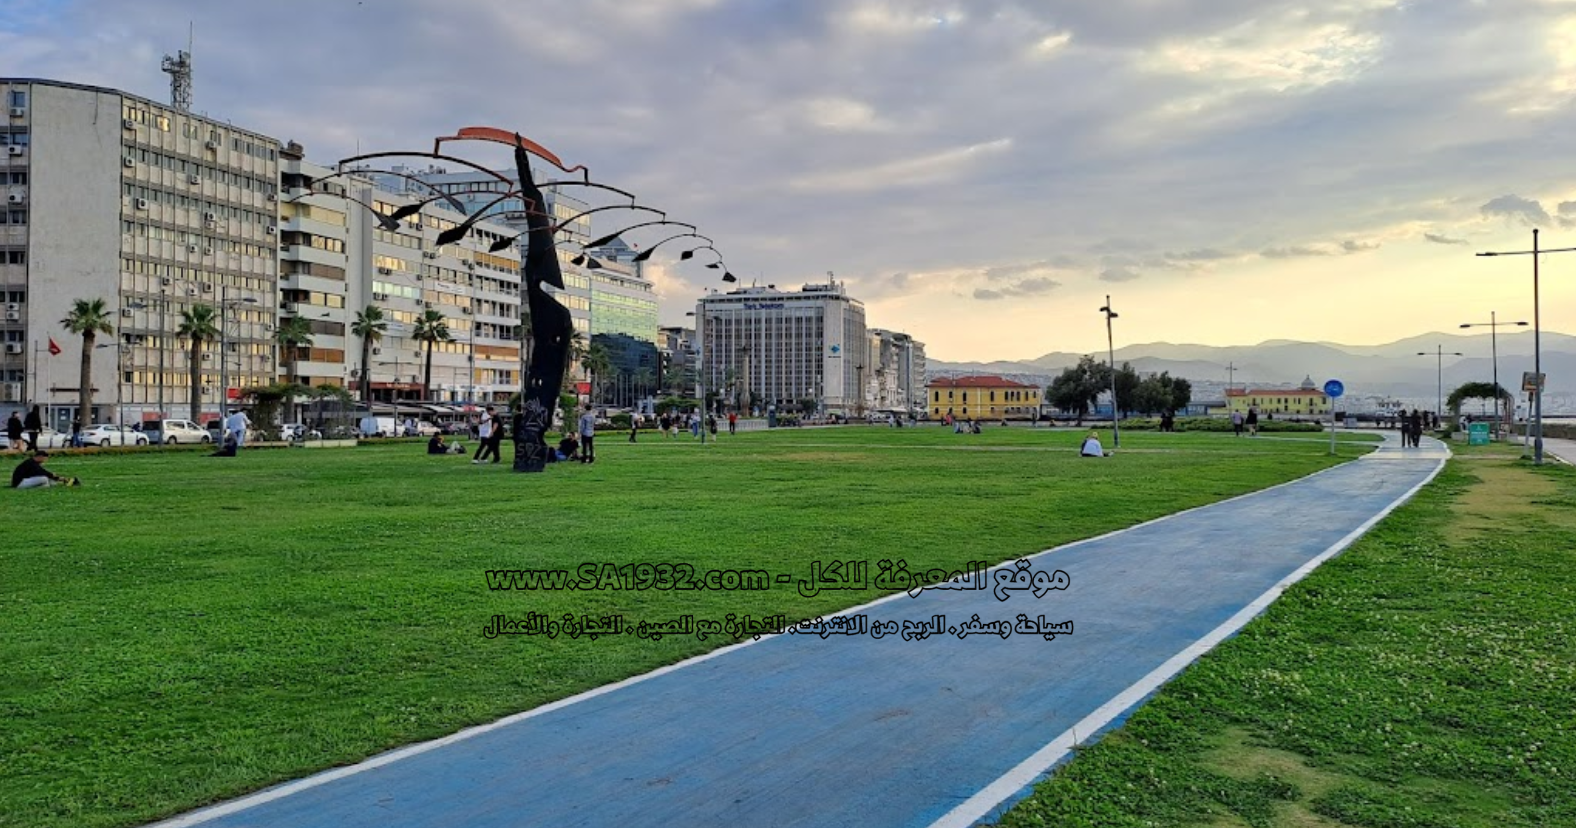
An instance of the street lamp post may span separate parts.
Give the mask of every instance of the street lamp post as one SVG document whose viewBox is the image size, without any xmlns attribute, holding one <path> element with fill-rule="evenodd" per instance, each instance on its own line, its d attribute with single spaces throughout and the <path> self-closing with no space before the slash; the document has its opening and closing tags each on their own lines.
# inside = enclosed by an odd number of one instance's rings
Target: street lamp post
<svg viewBox="0 0 1576 828">
<path fill-rule="evenodd" d="M 1533 260 L 1534 340 L 1534 378 L 1538 381 L 1533 393 L 1533 410 L 1532 414 L 1534 437 L 1533 451 L 1535 465 L 1542 465 L 1543 459 L 1542 400 L 1543 396 L 1541 362 L 1541 337 L 1539 291 L 1539 256 L 1544 253 L 1576 252 L 1576 247 L 1544 250 L 1539 249 L 1539 231 L 1535 227 L 1533 231 L 1533 248 L 1529 251 L 1497 251 L 1476 253 L 1480 257 L 1491 257 L 1517 255 L 1531 255 Z"/>
<path fill-rule="evenodd" d="M 703 369 L 704 361 L 704 324 L 716 318 L 698 315 L 694 312 L 687 312 L 686 316 L 695 317 L 696 321 L 695 352 L 696 392 L 701 413 L 707 412 L 707 407 L 704 389 Z M 702 415 L 699 430 L 702 445 L 706 443 L 707 427 L 706 418 Z"/>
<path fill-rule="evenodd" d="M 1436 404 L 1435 415 L 1443 413 L 1442 402 L 1442 359 L 1443 355 L 1462 356 L 1465 354 L 1458 352 L 1444 352 L 1441 345 L 1437 345 L 1435 354 L 1430 354 L 1426 352 L 1417 352 L 1417 355 L 1422 356 L 1435 355 L 1437 359 L 1437 377 Z"/>
<path fill-rule="evenodd" d="M 1119 427 L 1119 413 L 1117 396 L 1116 373 L 1114 362 L 1114 341 L 1112 329 L 1112 320 L 1119 316 L 1112 308 L 1109 295 L 1107 295 L 1107 304 L 1099 309 L 1106 317 L 1108 336 L 1108 359 L 1111 372 L 1112 413 L 1113 435 L 1113 448 L 1119 448 L 1120 444 Z"/>
<path fill-rule="evenodd" d="M 1527 321 L 1497 323 L 1497 312 L 1491 311 L 1491 321 L 1487 323 L 1464 323 L 1459 326 L 1463 329 L 1488 326 L 1491 330 L 1491 349 L 1493 368 L 1493 376 L 1494 392 L 1496 396 L 1496 417 L 1499 421 L 1496 425 L 1496 431 L 1503 425 L 1504 420 L 1503 405 L 1503 390 L 1500 385 L 1497 373 L 1497 328 L 1501 326 L 1528 326 Z"/>
<path fill-rule="evenodd" d="M 257 304 L 255 299 L 248 297 L 231 302 L 227 299 L 228 291 L 228 286 L 221 283 L 220 290 L 219 315 L 220 343 L 219 355 L 220 365 L 220 387 L 219 397 L 220 419 L 224 417 L 229 404 L 228 389 L 228 361 L 227 357 L 228 347 L 226 310 L 233 305 L 252 304 Z"/>
</svg>

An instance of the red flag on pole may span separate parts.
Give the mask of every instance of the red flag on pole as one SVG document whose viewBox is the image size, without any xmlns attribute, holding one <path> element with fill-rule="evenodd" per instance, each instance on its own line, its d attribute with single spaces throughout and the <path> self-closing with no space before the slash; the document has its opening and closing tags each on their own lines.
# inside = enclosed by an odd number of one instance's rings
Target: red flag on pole
<svg viewBox="0 0 1576 828">
<path fill-rule="evenodd" d="M 50 336 L 48 350 L 51 355 L 58 355 L 62 353 L 62 348 Z"/>
</svg>

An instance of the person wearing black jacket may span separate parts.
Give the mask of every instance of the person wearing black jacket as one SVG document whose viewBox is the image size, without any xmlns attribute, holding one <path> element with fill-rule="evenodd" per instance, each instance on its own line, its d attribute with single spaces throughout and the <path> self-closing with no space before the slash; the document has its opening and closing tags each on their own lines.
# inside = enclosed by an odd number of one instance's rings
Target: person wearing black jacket
<svg viewBox="0 0 1576 828">
<path fill-rule="evenodd" d="M 13 471 L 11 482 L 11 487 L 15 489 L 25 489 L 45 487 L 65 482 L 59 477 L 46 469 L 43 464 L 49 457 L 48 453 L 40 451 L 25 459 Z"/>
<path fill-rule="evenodd" d="M 6 435 L 8 442 L 7 448 L 11 449 L 20 450 L 23 446 L 23 423 L 17 412 L 13 411 L 6 424 Z"/>
<path fill-rule="evenodd" d="M 24 426 L 28 439 L 27 451 L 34 452 L 38 451 L 38 440 L 42 430 L 42 422 L 39 407 L 36 403 L 25 417 Z"/>
</svg>

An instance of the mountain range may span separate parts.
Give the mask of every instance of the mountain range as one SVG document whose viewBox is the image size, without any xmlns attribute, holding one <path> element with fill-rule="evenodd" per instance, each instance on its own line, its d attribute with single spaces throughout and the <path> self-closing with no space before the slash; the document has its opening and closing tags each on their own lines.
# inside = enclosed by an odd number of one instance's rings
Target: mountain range
<svg viewBox="0 0 1576 828">
<path fill-rule="evenodd" d="M 1337 343 L 1271 340 L 1248 346 L 1215 346 L 1159 342 L 1125 346 L 1114 351 L 1117 364 L 1129 363 L 1141 374 L 1164 372 L 1193 381 L 1196 399 L 1220 399 L 1228 381 L 1236 388 L 1293 388 L 1309 377 L 1320 387 L 1328 379 L 1341 379 L 1349 396 L 1383 398 L 1433 410 L 1442 381 L 1443 395 L 1465 382 L 1490 382 L 1494 374 L 1493 345 L 1489 334 L 1430 333 L 1379 345 L 1349 345 Z M 1545 331 L 1541 336 L 1541 367 L 1547 378 L 1546 413 L 1576 413 L 1576 336 Z M 1029 360 L 953 363 L 930 359 L 927 372 L 933 377 L 971 373 L 998 374 L 1043 386 L 1085 354 L 1054 351 Z M 1533 371 L 1534 335 L 1528 330 L 1497 335 L 1499 382 L 1513 393 L 1519 393 L 1522 373 Z M 1106 361 L 1104 351 L 1091 354 L 1100 362 Z"/>
</svg>

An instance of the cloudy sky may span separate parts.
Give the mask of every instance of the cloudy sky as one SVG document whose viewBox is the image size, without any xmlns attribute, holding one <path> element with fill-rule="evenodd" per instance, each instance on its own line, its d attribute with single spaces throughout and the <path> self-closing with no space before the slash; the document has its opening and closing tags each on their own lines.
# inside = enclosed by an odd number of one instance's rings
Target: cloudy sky
<svg viewBox="0 0 1576 828">
<path fill-rule="evenodd" d="M 157 0 L 7 0 L 0 9 L 0 73 L 107 85 L 162 100 L 169 94 L 158 58 L 184 45 L 189 21 L 196 27 L 196 109 L 306 146 L 310 158 L 328 164 L 357 150 L 417 147 L 464 124 L 511 127 L 716 239 L 731 269 L 746 280 L 792 287 L 834 271 L 867 305 L 871 324 L 912 332 L 940 359 L 1011 359 L 1104 347 L 1103 297 L 1113 296 L 1119 342 L 1246 344 L 1277 338 L 1379 343 L 1489 316 L 1531 316 L 1531 259 L 1475 259 L 1473 251 L 1526 249 L 1537 226 L 1545 247 L 1576 247 L 1576 3 L 1571 0 L 973 0 L 945 3 L 910 0 L 276 0 L 266 3 Z M 1576 333 L 1576 254 L 1545 256 L 1542 302 L 1546 327 Z M 655 268 L 665 322 L 679 322 L 717 272 L 668 260 Z"/>
</svg>

